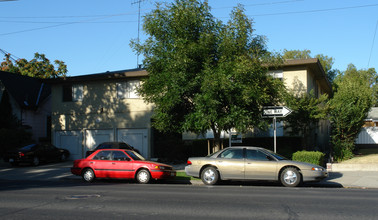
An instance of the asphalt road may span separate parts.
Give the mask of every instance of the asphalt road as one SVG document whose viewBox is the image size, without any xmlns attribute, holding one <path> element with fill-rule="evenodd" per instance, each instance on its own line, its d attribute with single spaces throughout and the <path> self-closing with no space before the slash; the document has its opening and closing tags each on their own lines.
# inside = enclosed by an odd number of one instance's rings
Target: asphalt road
<svg viewBox="0 0 378 220">
<path fill-rule="evenodd" d="M 127 181 L 118 181 L 103 180 L 88 184 L 83 182 L 79 179 L 63 179 L 59 181 L 21 180 L 5 180 L 0 178 L 0 219 L 7 219 L 197 219 L 318 219 L 376 219 L 378 215 L 378 189 L 355 189 L 311 187 L 288 188 L 274 185 L 266 186 L 244 184 L 240 185 L 236 183 L 216 186 L 177 184 L 154 184 L 142 185 Z"/>
</svg>

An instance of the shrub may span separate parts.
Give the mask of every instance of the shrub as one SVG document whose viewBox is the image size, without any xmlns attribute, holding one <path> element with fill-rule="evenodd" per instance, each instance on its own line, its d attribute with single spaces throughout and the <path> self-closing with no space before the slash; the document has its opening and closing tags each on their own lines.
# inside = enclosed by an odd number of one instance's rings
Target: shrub
<svg viewBox="0 0 378 220">
<path fill-rule="evenodd" d="M 333 154 L 334 158 L 337 162 L 341 162 L 341 161 L 353 158 L 353 151 L 355 147 L 354 145 L 354 141 L 352 140 L 338 140 L 338 139 L 332 141 L 333 145 Z"/>
<path fill-rule="evenodd" d="M 322 166 L 324 166 L 324 160 L 325 154 L 321 152 L 317 151 L 297 151 L 299 152 L 295 152 L 292 157 L 292 160 L 296 161 L 305 162 Z"/>
</svg>

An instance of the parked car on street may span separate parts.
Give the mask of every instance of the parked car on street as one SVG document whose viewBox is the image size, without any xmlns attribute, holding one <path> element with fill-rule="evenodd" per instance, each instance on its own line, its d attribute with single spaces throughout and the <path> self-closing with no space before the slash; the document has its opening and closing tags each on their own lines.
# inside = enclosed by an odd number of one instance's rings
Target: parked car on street
<svg viewBox="0 0 378 220">
<path fill-rule="evenodd" d="M 88 151 L 86 153 L 86 157 L 87 157 L 97 150 L 102 149 L 125 149 L 132 150 L 140 154 L 139 150 L 126 143 L 122 142 L 106 142 L 99 144 L 94 150 Z"/>
<path fill-rule="evenodd" d="M 146 161 L 143 157 L 134 151 L 123 149 L 100 149 L 91 154 L 87 158 L 75 160 L 71 169 L 71 173 L 75 175 L 82 176 L 82 179 L 87 182 L 91 182 L 96 178 L 111 178 L 134 179 L 138 182 L 143 184 L 148 183 L 153 179 L 157 180 L 160 179 L 170 179 L 176 177 L 176 171 L 169 165 L 150 161 Z"/>
<path fill-rule="evenodd" d="M 29 163 L 37 167 L 41 162 L 46 162 L 65 161 L 70 156 L 70 152 L 66 149 L 58 148 L 53 145 L 49 143 L 43 143 L 39 144 L 31 144 L 16 150 L 10 151 L 5 154 L 4 160 L 15 166 L 21 163 Z"/>
<path fill-rule="evenodd" d="M 211 185 L 218 183 L 219 180 L 256 180 L 277 181 L 281 182 L 284 186 L 291 187 L 298 186 L 300 183 L 309 181 L 320 181 L 328 176 L 326 169 L 317 165 L 289 160 L 267 149 L 255 147 L 247 147 L 242 146 L 238 147 L 229 147 L 204 157 L 193 157 L 188 159 L 185 169 L 186 175 L 201 178 L 204 184 Z"/>
</svg>

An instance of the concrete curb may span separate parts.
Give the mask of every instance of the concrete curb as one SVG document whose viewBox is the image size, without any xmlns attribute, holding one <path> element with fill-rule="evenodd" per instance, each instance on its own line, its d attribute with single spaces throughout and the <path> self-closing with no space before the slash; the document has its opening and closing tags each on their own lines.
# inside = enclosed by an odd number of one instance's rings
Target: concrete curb
<svg viewBox="0 0 378 220">
<path fill-rule="evenodd" d="M 378 171 L 378 164 L 355 164 L 337 163 L 327 163 L 327 171 L 330 172 L 350 171 Z"/>
</svg>

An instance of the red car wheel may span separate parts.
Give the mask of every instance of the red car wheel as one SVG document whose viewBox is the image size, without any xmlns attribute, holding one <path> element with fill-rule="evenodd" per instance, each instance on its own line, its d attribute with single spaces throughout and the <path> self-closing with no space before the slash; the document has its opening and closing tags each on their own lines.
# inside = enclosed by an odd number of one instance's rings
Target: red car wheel
<svg viewBox="0 0 378 220">
<path fill-rule="evenodd" d="M 149 183 L 149 182 L 151 178 L 151 176 L 148 170 L 144 169 L 143 169 L 139 171 L 138 172 L 136 176 L 136 181 L 137 179 L 138 183 L 145 184 Z"/>
</svg>

